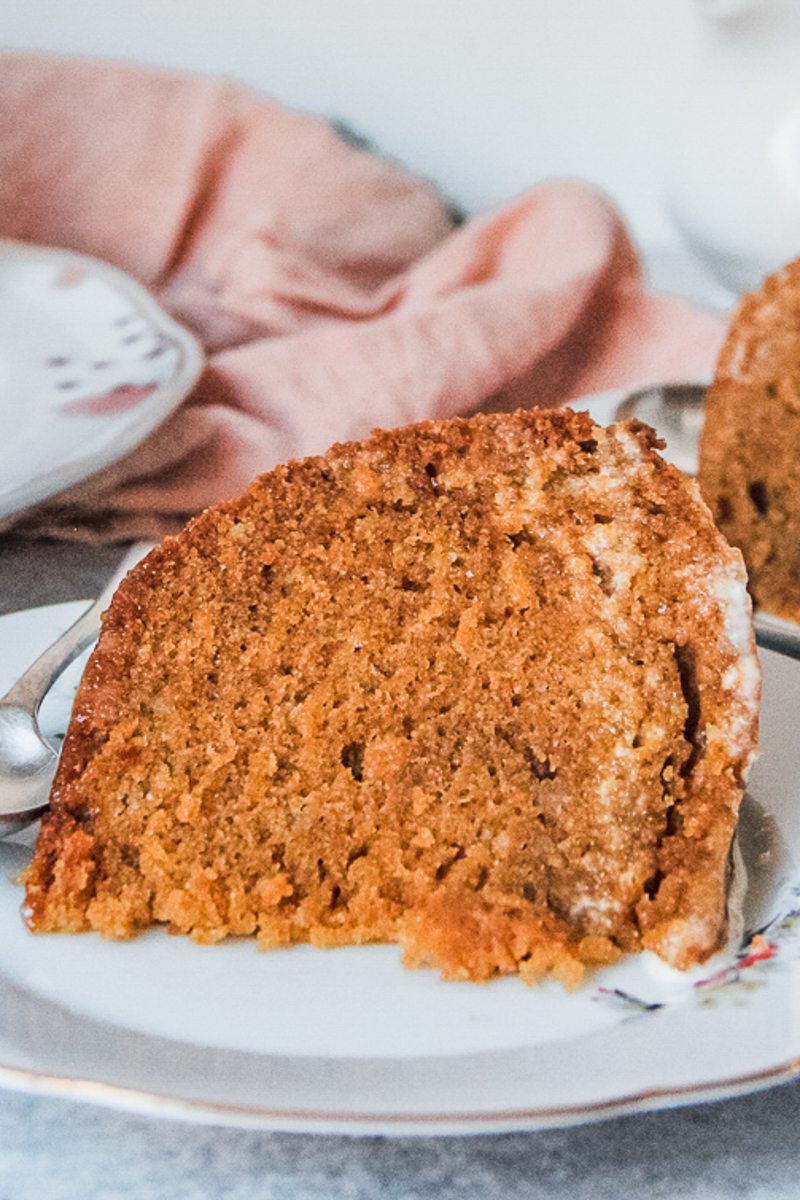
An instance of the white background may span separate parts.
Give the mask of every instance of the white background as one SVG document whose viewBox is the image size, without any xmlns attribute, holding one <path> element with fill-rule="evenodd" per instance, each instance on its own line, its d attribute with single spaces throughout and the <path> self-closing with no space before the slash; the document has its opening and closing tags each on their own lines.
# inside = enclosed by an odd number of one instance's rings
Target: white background
<svg viewBox="0 0 800 1200">
<path fill-rule="evenodd" d="M 697 18 L 692 0 L 0 0 L 0 40 L 6 47 L 119 58 L 231 76 L 262 89 L 289 105 L 344 119 L 384 151 L 437 182 L 451 197 L 470 210 L 493 204 L 550 175 L 575 175 L 597 183 L 616 198 L 640 242 L 649 249 L 678 242 L 663 200 L 663 179 L 675 133 L 672 101 L 686 85 L 696 37 Z"/>
</svg>

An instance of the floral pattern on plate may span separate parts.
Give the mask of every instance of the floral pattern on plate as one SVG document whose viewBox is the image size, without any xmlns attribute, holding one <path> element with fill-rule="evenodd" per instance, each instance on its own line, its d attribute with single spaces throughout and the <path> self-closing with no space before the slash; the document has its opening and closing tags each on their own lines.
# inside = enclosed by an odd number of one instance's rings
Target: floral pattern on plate
<svg viewBox="0 0 800 1200">
<path fill-rule="evenodd" d="M 722 995 L 735 997 L 735 1002 L 741 1003 L 754 988 L 767 982 L 765 972 L 784 967 L 789 963 L 800 963 L 800 883 L 788 888 L 779 906 L 779 913 L 758 930 L 746 932 L 730 959 L 717 967 L 709 974 L 693 981 L 691 991 L 681 998 L 681 1002 L 689 999 L 706 1006 L 717 1002 Z M 594 993 L 595 1000 L 613 1005 L 631 1015 L 640 1015 L 657 1012 L 678 1001 L 663 1000 L 649 1001 L 619 988 L 600 986 Z"/>
<path fill-rule="evenodd" d="M 132 450 L 182 401 L 202 371 L 203 353 L 193 337 L 169 318 L 138 283 L 110 266 L 71 252 L 0 241 L 0 419 L 5 434 L 0 444 L 0 518 L 24 510 L 95 473 Z"/>
</svg>

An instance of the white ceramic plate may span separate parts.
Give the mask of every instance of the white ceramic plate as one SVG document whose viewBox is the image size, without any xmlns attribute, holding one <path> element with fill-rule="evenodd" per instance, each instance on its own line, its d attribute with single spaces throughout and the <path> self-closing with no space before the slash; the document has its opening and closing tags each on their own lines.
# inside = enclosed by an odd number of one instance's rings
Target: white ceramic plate
<svg viewBox="0 0 800 1200">
<path fill-rule="evenodd" d="M 31 936 L 20 919 L 21 890 L 12 880 L 31 854 L 24 842 L 0 844 L 0 1083 L 191 1119 L 303 1131 L 395 1134 L 472 1133 L 565 1124 L 743 1092 L 800 1074 L 800 742 L 796 736 L 800 663 L 765 651 L 764 752 L 743 811 L 740 842 L 748 873 L 739 931 L 724 955 L 685 977 L 644 954 L 597 975 L 579 992 L 568 995 L 555 985 L 529 989 L 513 978 L 481 986 L 442 982 L 433 971 L 405 972 L 394 947 L 323 950 L 305 947 L 260 954 L 248 939 L 205 948 L 155 930 L 130 943 L 105 943 L 96 936 Z M 0 692 L 82 609 L 69 603 L 0 618 Z M 44 703 L 42 725 L 56 735 L 64 729 L 80 664 L 76 664 Z"/>
<path fill-rule="evenodd" d="M 18 513 L 79 482 L 130 452 L 180 403 L 200 375 L 204 353 L 193 337 L 164 313 L 146 291 L 129 276 L 105 264 L 71 251 L 0 241 L 0 519 Z"/>
</svg>

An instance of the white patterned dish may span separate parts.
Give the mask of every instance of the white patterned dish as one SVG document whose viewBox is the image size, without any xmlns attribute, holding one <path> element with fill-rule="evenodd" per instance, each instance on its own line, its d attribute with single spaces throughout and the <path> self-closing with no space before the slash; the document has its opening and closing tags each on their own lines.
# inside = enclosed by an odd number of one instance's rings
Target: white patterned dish
<svg viewBox="0 0 800 1200">
<path fill-rule="evenodd" d="M 195 1120 L 301 1131 L 400 1134 L 473 1133 L 564 1124 L 744 1092 L 800 1074 L 800 757 L 794 711 L 800 692 L 800 663 L 765 651 L 764 749 L 743 814 L 740 843 L 749 874 L 742 914 L 744 928 L 724 955 L 685 977 L 642 955 L 606 971 L 571 996 L 552 985 L 530 991 L 514 978 L 483 986 L 442 983 L 432 971 L 406 972 L 391 946 L 320 950 L 303 947 L 260 955 L 248 939 L 204 948 L 155 930 L 131 943 L 105 943 L 93 935 L 31 937 L 19 917 L 21 891 L 11 880 L 30 855 L 22 843 L 0 845 L 0 1084 Z M 82 608 L 68 603 L 0 618 L 0 691 Z M 46 701 L 41 720 L 52 731 L 64 730 L 78 665 Z"/>
<path fill-rule="evenodd" d="M 124 273 L 94 259 L 69 251 L 0 240 L 0 471 L 0 519 L 23 511 L 96 473 L 133 450 L 181 402 L 200 375 L 204 359 L 198 342 L 163 312 L 146 290 Z"/>
</svg>

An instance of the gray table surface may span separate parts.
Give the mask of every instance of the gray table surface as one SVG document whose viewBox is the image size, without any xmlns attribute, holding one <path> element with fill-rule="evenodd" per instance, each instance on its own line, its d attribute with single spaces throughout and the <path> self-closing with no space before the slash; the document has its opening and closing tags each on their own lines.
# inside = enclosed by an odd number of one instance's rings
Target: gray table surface
<svg viewBox="0 0 800 1200">
<path fill-rule="evenodd" d="M 622 1118 L 593 1125 L 536 1133 L 436 1139 L 355 1139 L 276 1134 L 189 1125 L 131 1115 L 55 1099 L 0 1092 L 0 1200 L 123 1200 L 191 1200 L 195 1198 L 307 1200 L 417 1200 L 482 1200 L 550 1197 L 574 1200 L 604 1200 L 618 1197 L 714 1200 L 731 1197 L 797 1199 L 800 1195 L 800 1082 L 728 1101 Z M 95 594 L 120 556 L 121 549 L 26 544 L 0 539 L 0 612 Z"/>
</svg>

